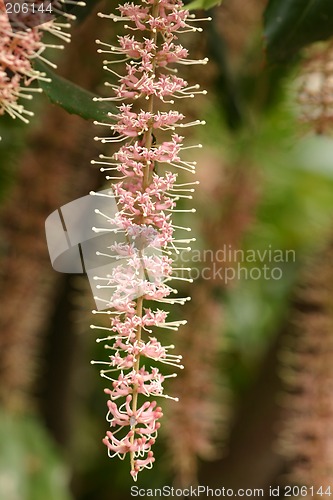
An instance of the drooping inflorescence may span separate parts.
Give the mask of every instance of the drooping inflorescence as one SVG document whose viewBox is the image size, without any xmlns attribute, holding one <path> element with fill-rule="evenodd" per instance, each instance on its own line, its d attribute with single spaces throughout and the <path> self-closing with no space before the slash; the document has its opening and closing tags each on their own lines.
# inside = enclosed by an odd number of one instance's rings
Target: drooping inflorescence
<svg viewBox="0 0 333 500">
<path fill-rule="evenodd" d="M 193 213 L 194 209 L 176 209 L 176 202 L 181 199 L 191 199 L 196 181 L 179 183 L 176 176 L 183 171 L 194 175 L 196 162 L 182 160 L 182 151 L 202 145 L 185 146 L 177 130 L 205 123 L 199 120 L 187 122 L 183 114 L 171 108 L 178 99 L 192 98 L 197 94 L 206 94 L 198 85 L 190 85 L 178 75 L 178 65 L 206 64 L 207 60 L 190 60 L 186 49 L 176 42 L 180 33 L 203 31 L 193 23 L 198 20 L 184 8 L 181 0 L 142 0 L 142 4 L 126 3 L 118 7 L 119 14 L 99 15 L 117 22 L 124 22 L 124 27 L 132 33 L 118 37 L 118 46 L 96 41 L 100 46 L 99 53 L 115 55 L 115 59 L 104 61 L 105 70 L 118 79 L 118 83 L 105 82 L 112 91 L 111 97 L 94 99 L 119 103 L 119 114 L 109 113 L 112 123 L 106 124 L 112 131 L 111 137 L 96 137 L 103 143 L 122 143 L 120 149 L 111 156 L 100 155 L 99 160 L 91 163 L 101 165 L 100 171 L 107 172 L 106 180 L 112 180 L 112 189 L 106 193 L 90 193 L 96 196 L 105 196 L 116 202 L 118 211 L 114 216 L 95 210 L 105 224 L 92 228 L 96 233 L 107 234 L 115 238 L 104 252 L 96 252 L 113 262 L 106 272 L 93 277 L 101 293 L 94 298 L 101 308 L 93 313 L 110 315 L 110 326 L 91 326 L 110 333 L 96 342 L 111 342 L 104 346 L 112 352 L 107 361 L 91 361 L 105 366 L 100 375 L 112 383 L 104 392 L 109 396 L 107 419 L 111 427 L 103 441 L 110 457 L 124 458 L 130 455 L 130 471 L 134 481 L 141 470 L 152 467 L 154 460 L 152 448 L 159 428 L 163 410 L 150 398 L 161 397 L 178 400 L 164 393 L 163 384 L 166 378 L 175 377 L 176 373 L 164 372 L 169 367 L 183 368 L 180 355 L 171 354 L 175 345 L 162 345 L 163 331 L 176 330 L 187 321 L 168 321 L 168 312 L 158 308 L 165 304 L 184 304 L 190 298 L 174 296 L 179 292 L 171 285 L 177 280 L 193 281 L 188 277 L 176 277 L 173 262 L 178 253 L 195 239 L 182 236 L 191 228 L 174 225 L 173 216 L 176 212 Z M 113 64 L 125 63 L 125 70 L 113 70 Z M 152 361 L 165 366 L 163 370 L 151 366 Z M 182 232 L 176 237 L 175 230 Z"/>
<path fill-rule="evenodd" d="M 34 81 L 50 81 L 44 72 L 37 70 L 33 64 L 35 60 L 41 61 L 56 69 L 56 65 L 48 60 L 43 52 L 49 48 L 64 49 L 62 44 L 51 44 L 43 41 L 44 34 L 48 32 L 61 42 L 70 42 L 70 35 L 67 30 L 71 27 L 69 21 L 75 19 L 74 15 L 65 12 L 63 8 L 67 3 L 84 6 L 84 1 L 58 0 L 46 3 L 41 0 L 29 0 L 8 3 L 0 0 L 0 116 L 7 113 L 13 118 L 19 118 L 26 123 L 33 112 L 25 109 L 24 101 L 32 99 L 32 94 L 43 91 L 39 88 L 30 86 Z M 63 16 L 60 20 L 55 19 L 55 16 Z"/>
</svg>

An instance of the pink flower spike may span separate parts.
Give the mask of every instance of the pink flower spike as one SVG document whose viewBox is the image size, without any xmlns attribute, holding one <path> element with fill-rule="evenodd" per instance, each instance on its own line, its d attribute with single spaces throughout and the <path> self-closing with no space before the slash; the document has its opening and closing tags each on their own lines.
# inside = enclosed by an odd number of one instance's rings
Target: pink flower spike
<svg viewBox="0 0 333 500">
<path fill-rule="evenodd" d="M 101 172 L 112 172 L 105 177 L 112 182 L 112 192 L 117 204 L 117 213 L 109 218 L 104 214 L 97 232 L 110 231 L 110 224 L 115 235 L 124 237 L 123 241 L 112 241 L 100 254 L 109 257 L 112 264 L 97 286 L 104 293 L 94 298 L 110 309 L 110 328 L 112 335 L 97 342 L 110 341 L 105 347 L 113 351 L 108 360 L 99 362 L 107 367 L 100 374 L 109 381 L 111 386 L 104 391 L 108 398 L 106 419 L 110 426 L 103 441 L 110 457 L 129 458 L 131 475 L 136 482 L 139 471 L 152 468 L 155 459 L 151 448 L 155 443 L 163 414 L 154 398 L 178 399 L 164 393 L 164 383 L 167 378 L 176 377 L 176 373 L 166 374 L 155 367 L 145 367 L 148 359 L 162 366 L 182 368 L 181 355 L 173 354 L 174 345 L 162 345 L 163 332 L 176 331 L 187 321 L 168 321 L 168 312 L 163 310 L 163 304 L 184 304 L 190 297 L 177 297 L 176 280 L 193 281 L 190 277 L 175 277 L 173 263 L 177 256 L 194 239 L 174 235 L 179 231 L 190 231 L 187 227 L 174 225 L 173 216 L 178 212 L 193 212 L 195 209 L 177 210 L 177 203 L 180 198 L 191 199 L 196 181 L 177 184 L 177 179 L 184 171 L 194 174 L 196 162 L 186 161 L 182 158 L 183 150 L 198 146 L 183 146 L 184 137 L 176 133 L 177 129 L 202 124 L 199 120 L 188 122 L 180 111 L 168 107 L 183 99 L 192 99 L 195 95 L 206 93 L 196 85 L 189 85 L 177 72 L 175 66 L 187 64 L 206 64 L 207 60 L 198 61 L 190 60 L 188 50 L 177 42 L 182 33 L 200 31 L 184 8 L 181 0 L 143 0 L 138 3 L 127 2 L 118 8 L 119 14 L 99 14 L 115 22 L 121 22 L 131 33 L 118 37 L 118 45 L 110 45 L 98 40 L 99 52 L 116 55 L 120 60 L 104 62 L 105 70 L 118 78 L 118 83 L 107 85 L 112 91 L 112 96 L 94 99 L 117 102 L 119 113 L 110 113 L 110 137 L 95 138 L 103 143 L 120 143 L 120 148 L 108 157 L 100 156 Z M 123 69 L 116 72 L 111 69 L 116 61 L 125 63 Z M 158 307 L 150 305 L 154 300 Z"/>
</svg>

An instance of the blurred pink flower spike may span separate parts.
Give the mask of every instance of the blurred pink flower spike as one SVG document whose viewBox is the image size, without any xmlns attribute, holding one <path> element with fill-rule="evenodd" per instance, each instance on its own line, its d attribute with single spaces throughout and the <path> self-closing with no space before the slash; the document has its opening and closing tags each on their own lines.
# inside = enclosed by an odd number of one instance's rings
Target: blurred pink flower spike
<svg viewBox="0 0 333 500">
<path fill-rule="evenodd" d="M 55 15 L 63 15 L 67 21 L 75 20 L 75 15 L 64 12 L 63 8 L 74 3 L 78 6 L 84 6 L 85 2 L 69 0 L 55 0 L 51 2 L 44 2 L 40 0 L 7 2 L 0 0 L 0 115 L 8 114 L 14 119 L 18 118 L 24 122 L 29 124 L 29 118 L 33 116 L 33 112 L 25 108 L 25 102 L 31 100 L 34 93 L 42 92 L 42 88 L 32 85 L 39 81 L 50 81 L 45 72 L 37 70 L 33 65 L 34 61 L 40 61 L 51 67 L 56 68 L 55 64 L 48 60 L 45 52 L 48 48 L 55 49 L 64 49 L 63 42 L 68 43 L 71 37 L 68 31 L 70 23 L 56 20 Z M 53 43 L 44 41 L 43 37 L 47 33 L 53 37 Z M 46 4 L 50 6 L 52 13 L 46 12 Z"/>
</svg>

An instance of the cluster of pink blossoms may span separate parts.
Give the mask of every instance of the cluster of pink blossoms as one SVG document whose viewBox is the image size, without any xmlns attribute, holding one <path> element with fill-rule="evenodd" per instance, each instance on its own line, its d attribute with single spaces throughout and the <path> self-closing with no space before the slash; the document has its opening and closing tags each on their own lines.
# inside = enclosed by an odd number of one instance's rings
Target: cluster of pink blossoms
<svg viewBox="0 0 333 500">
<path fill-rule="evenodd" d="M 32 100 L 32 92 L 41 92 L 41 88 L 32 88 L 31 83 L 36 80 L 49 80 L 44 73 L 37 70 L 33 67 L 33 60 L 39 60 L 55 68 L 56 66 L 45 58 L 44 51 L 48 48 L 55 48 L 64 49 L 63 45 L 55 44 L 48 44 L 43 42 L 43 36 L 45 32 L 49 32 L 58 39 L 66 42 L 70 42 L 70 34 L 66 31 L 71 24 L 54 21 L 53 16 L 62 14 L 69 20 L 75 19 L 75 16 L 63 12 L 62 8 L 69 0 L 57 0 L 52 3 L 52 16 L 42 10 L 38 10 L 39 6 L 43 7 L 44 3 L 40 0 L 28 0 L 8 3 L 0 0 L 0 115 L 7 113 L 13 118 L 19 118 L 27 124 L 28 117 L 33 115 L 32 111 L 26 110 L 22 100 Z M 24 4 L 24 12 L 20 10 L 16 16 L 13 12 L 14 7 L 19 5 L 22 10 Z M 80 0 L 77 5 L 85 5 Z M 6 9 L 10 9 L 11 13 L 7 13 Z M 36 11 L 32 12 L 32 5 Z M 24 13 L 27 8 L 28 13 Z"/>
<path fill-rule="evenodd" d="M 111 156 L 100 155 L 99 160 L 91 163 L 102 165 L 101 171 L 112 172 L 105 177 L 114 183 L 109 194 L 91 192 L 96 196 L 109 196 L 117 202 L 118 211 L 114 217 L 96 210 L 106 225 L 92 228 L 97 233 L 112 233 L 116 237 L 123 237 L 123 241 L 116 241 L 108 247 L 109 253 L 99 253 L 111 258 L 115 264 L 107 274 L 94 277 L 98 284 L 96 288 L 103 291 L 103 297 L 95 297 L 105 311 L 92 311 L 96 314 L 107 314 L 110 318 L 110 327 L 92 325 L 93 329 L 109 330 L 110 335 L 96 340 L 102 342 L 112 341 L 106 348 L 114 351 L 107 361 L 91 361 L 105 366 L 100 375 L 113 383 L 105 392 L 109 397 L 107 419 L 111 427 L 103 441 L 110 457 L 117 456 L 122 459 L 129 454 L 131 474 L 135 481 L 140 470 L 152 467 L 154 460 L 152 449 L 159 428 L 162 411 L 155 401 L 145 401 L 144 397 L 161 397 L 178 400 L 164 393 L 163 383 L 166 378 L 176 376 L 176 373 L 162 374 L 158 368 L 151 368 L 152 361 L 171 367 L 183 368 L 180 355 L 170 354 L 175 345 L 164 346 L 155 335 L 163 334 L 163 330 L 176 330 L 187 321 L 167 321 L 168 312 L 158 309 L 158 304 L 184 304 L 190 297 L 180 298 L 173 296 L 179 292 L 169 284 L 174 280 L 193 281 L 187 278 L 173 276 L 175 258 L 194 238 L 175 238 L 175 230 L 190 231 L 189 227 L 175 226 L 172 219 L 175 212 L 194 212 L 194 209 L 178 210 L 175 203 L 181 198 L 191 199 L 196 182 L 177 183 L 178 170 L 194 173 L 196 162 L 184 161 L 181 156 L 183 150 L 201 146 L 183 146 L 183 137 L 177 134 L 177 129 L 202 124 L 199 120 L 186 123 L 180 111 L 167 109 L 178 99 L 189 98 L 206 93 L 197 85 L 191 86 L 178 75 L 177 64 L 206 64 L 207 59 L 196 61 L 188 59 L 188 51 L 176 42 L 179 34 L 203 30 L 192 24 L 197 20 L 185 10 L 180 0 L 142 0 L 142 4 L 127 3 L 118 7 L 119 15 L 112 14 L 99 16 L 126 23 L 125 28 L 136 34 L 119 36 L 117 46 L 96 41 L 104 47 L 97 52 L 116 55 L 115 61 L 104 61 L 105 69 L 119 79 L 117 84 L 106 82 L 113 92 L 111 97 L 94 99 L 105 101 L 121 101 L 118 114 L 110 114 L 112 136 L 95 138 L 103 143 L 123 143 L 119 150 Z M 126 63 L 123 76 L 110 67 L 118 63 Z M 158 303 L 154 308 L 149 306 L 152 302 Z M 163 165 L 172 169 L 164 172 Z"/>
</svg>

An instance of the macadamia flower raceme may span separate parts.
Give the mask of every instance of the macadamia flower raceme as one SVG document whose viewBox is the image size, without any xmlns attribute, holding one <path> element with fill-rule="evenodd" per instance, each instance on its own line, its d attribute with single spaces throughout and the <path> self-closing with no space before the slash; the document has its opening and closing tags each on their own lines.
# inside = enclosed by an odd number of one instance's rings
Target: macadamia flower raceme
<svg viewBox="0 0 333 500">
<path fill-rule="evenodd" d="M 152 448 L 159 428 L 162 410 L 152 398 L 161 397 L 178 400 L 164 393 L 163 384 L 166 378 L 175 377 L 176 373 L 166 373 L 162 366 L 181 368 L 181 355 L 172 354 L 175 345 L 162 345 L 163 331 L 176 330 L 187 321 L 168 321 L 168 313 L 162 309 L 164 304 L 184 304 L 190 297 L 178 297 L 174 284 L 179 280 L 193 281 L 189 278 L 174 276 L 174 258 L 194 239 L 185 237 L 190 228 L 174 225 L 173 216 L 178 212 L 193 213 L 194 209 L 177 209 L 177 200 L 191 199 L 196 181 L 179 183 L 178 175 L 184 171 L 194 175 L 196 162 L 182 160 L 183 150 L 202 146 L 198 145 L 184 146 L 184 138 L 177 132 L 181 129 L 204 123 L 200 121 L 187 122 L 179 111 L 171 109 L 179 100 L 206 93 L 196 85 L 191 86 L 177 74 L 179 65 L 206 64 L 207 59 L 197 61 L 189 59 L 187 50 L 177 43 L 179 34 L 203 30 L 195 24 L 196 19 L 185 10 L 180 0 L 143 0 L 142 4 L 126 3 L 118 7 L 119 14 L 99 15 L 115 22 L 122 22 L 130 34 L 118 37 L 118 46 L 97 41 L 100 47 L 99 52 L 113 56 L 104 62 L 105 70 L 118 78 L 118 84 L 106 82 L 112 93 L 109 97 L 94 100 L 118 102 L 119 114 L 110 114 L 113 124 L 104 124 L 113 131 L 110 137 L 96 137 L 103 143 L 120 143 L 120 149 L 111 156 L 100 155 L 99 160 L 92 163 L 101 165 L 101 171 L 106 172 L 106 179 L 113 181 L 109 194 L 91 193 L 96 196 L 108 196 L 117 202 L 118 212 L 114 217 L 98 211 L 102 227 L 93 227 L 95 232 L 125 238 L 116 242 L 99 254 L 114 260 L 111 272 L 93 277 L 98 284 L 96 288 L 104 293 L 94 298 L 103 310 L 94 311 L 95 314 L 107 314 L 111 319 L 109 327 L 92 325 L 93 329 L 108 330 L 108 337 L 96 339 L 112 352 L 107 361 L 91 361 L 103 365 L 102 376 L 111 382 L 111 387 L 104 390 L 109 397 L 107 419 L 110 426 L 103 441 L 110 457 L 124 458 L 129 454 L 131 475 L 135 481 L 140 470 L 152 467 L 154 460 Z M 150 367 L 155 362 L 163 368 Z"/>
</svg>

